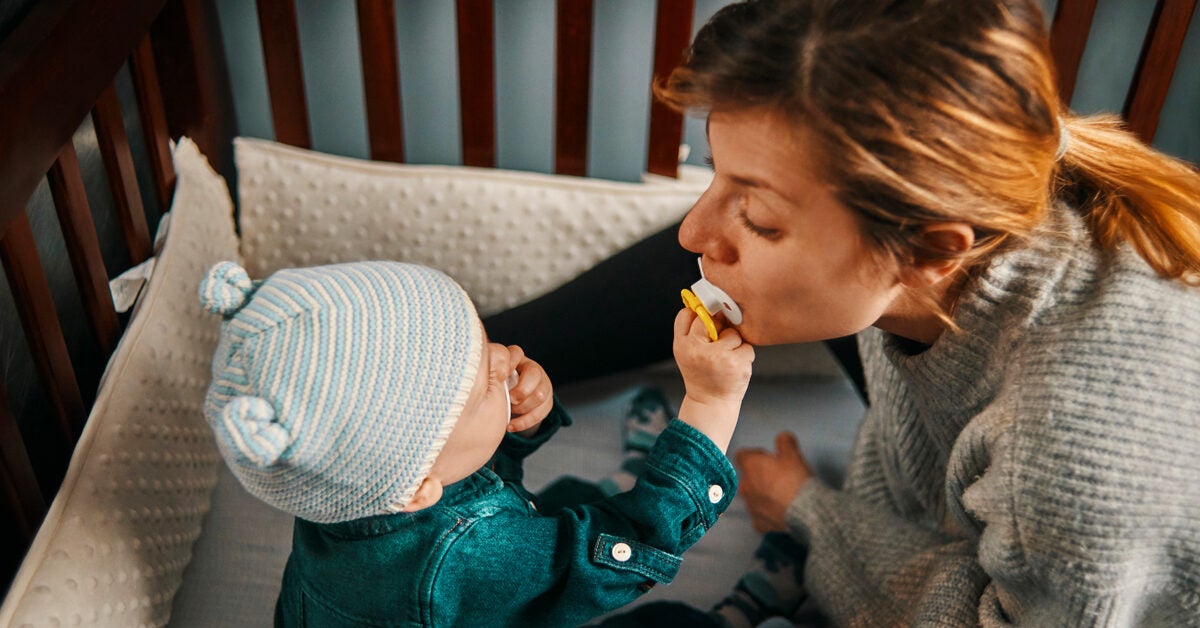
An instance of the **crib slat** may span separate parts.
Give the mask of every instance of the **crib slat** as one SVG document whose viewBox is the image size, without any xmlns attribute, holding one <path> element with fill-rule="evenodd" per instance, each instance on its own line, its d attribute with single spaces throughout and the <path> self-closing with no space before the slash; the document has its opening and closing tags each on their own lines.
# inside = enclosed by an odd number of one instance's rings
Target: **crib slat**
<svg viewBox="0 0 1200 628">
<path fill-rule="evenodd" d="M 1189 25 L 1197 4 L 1197 0 L 1158 0 L 1143 46 L 1134 77 L 1129 90 L 1123 112 L 1130 129 L 1148 143 L 1154 140 L 1162 107 L 1165 103 L 1178 58 L 1182 49 Z"/>
<path fill-rule="evenodd" d="M 0 241 L 0 256 L 38 373 L 51 401 L 56 418 L 56 426 L 62 438 L 62 452 L 65 460 L 69 458 L 75 440 L 80 432 L 85 415 L 84 405 L 47 281 L 38 256 L 28 216 L 22 212 L 12 220 Z"/>
<path fill-rule="evenodd" d="M 593 27 L 593 0 L 558 0 L 556 7 L 556 90 L 555 117 L 555 173 L 585 176 L 587 165 L 588 110 L 590 93 L 591 48 Z"/>
<path fill-rule="evenodd" d="M 458 49 L 462 156 L 464 166 L 494 167 L 496 162 L 494 32 L 494 11 L 492 0 L 456 0 L 457 45 Z M 461 78 L 470 76 L 470 81 Z"/>
<path fill-rule="evenodd" d="M 18 539 L 22 545 L 13 554 L 19 558 L 19 554 L 31 539 L 45 513 L 46 506 L 17 422 L 10 408 L 4 384 L 0 381 L 0 481 L 8 514 L 3 520 L 15 522 Z M 10 565 L 2 565 L 4 574 Z M 10 548 L 5 548 L 4 555 L 9 555 Z"/>
<path fill-rule="evenodd" d="M 1052 23 L 1050 38 L 1051 53 L 1056 67 L 1060 98 L 1064 105 L 1069 104 L 1074 90 L 1079 67 L 1087 42 L 1097 4 L 1097 0 L 1059 0 Z"/>
<path fill-rule="evenodd" d="M 150 36 L 170 137 L 187 136 L 195 142 L 216 172 L 231 182 L 235 175 L 232 140 L 237 133 L 233 113 L 233 103 L 218 20 L 216 3 L 209 0 L 177 0 L 167 3 L 153 24 Z"/>
<path fill-rule="evenodd" d="M 310 148 L 311 144 L 296 11 L 294 0 L 257 0 L 259 24 L 276 140 L 284 143 L 303 148 Z"/>
<path fill-rule="evenodd" d="M 92 218 L 74 146 L 68 141 L 47 175 L 77 285 L 95 337 L 105 357 L 110 355 L 120 334 L 120 328 L 112 299 L 98 237 Z M 144 246 L 149 247 L 148 235 Z M 143 217 L 142 229 L 144 234 L 145 226 Z M 116 93 L 109 90 L 115 99 Z"/>
<path fill-rule="evenodd" d="M 395 29 L 395 12 L 393 0 L 357 0 L 357 10 L 366 104 L 371 159 L 398 162 L 404 162 L 404 155 L 397 40 Z"/>
<path fill-rule="evenodd" d="M 139 113 L 144 133 L 155 183 L 156 198 L 160 212 L 168 212 L 175 183 L 175 173 L 170 153 L 167 121 L 150 38 L 147 34 L 141 42 L 130 59 L 130 65 L 138 101 Z"/>
<path fill-rule="evenodd" d="M 101 94 L 92 113 L 93 120 L 101 152 L 126 246 L 133 264 L 144 262 L 153 252 L 143 204 L 138 186 L 135 169 L 118 97 L 114 86 L 110 85 Z"/>
<path fill-rule="evenodd" d="M 690 39 L 694 13 L 694 0 L 658 0 L 656 23 L 654 70 L 652 81 L 664 81 L 673 69 L 683 62 Z M 650 120 L 647 171 L 654 174 L 672 177 L 678 177 L 679 151 L 683 135 L 683 116 L 652 97 Z"/>
</svg>

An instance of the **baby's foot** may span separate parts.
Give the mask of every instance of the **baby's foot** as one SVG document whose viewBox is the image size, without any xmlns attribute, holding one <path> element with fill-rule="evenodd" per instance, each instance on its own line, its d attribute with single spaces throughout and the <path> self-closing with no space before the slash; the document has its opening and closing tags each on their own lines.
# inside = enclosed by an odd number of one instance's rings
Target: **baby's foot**
<svg viewBox="0 0 1200 628">
<path fill-rule="evenodd" d="M 623 425 L 623 452 L 638 451 L 645 455 L 651 450 L 658 437 L 666 428 L 675 415 L 675 411 L 657 387 L 645 387 L 639 391 L 632 401 Z"/>
<path fill-rule="evenodd" d="M 633 398 L 622 425 L 622 449 L 624 458 L 619 469 L 598 483 L 601 490 L 607 495 L 611 495 L 630 490 L 644 470 L 647 457 L 658 437 L 677 414 L 658 387 L 644 387 Z"/>
<path fill-rule="evenodd" d="M 732 628 L 755 626 L 772 617 L 789 617 L 808 598 L 803 583 L 803 569 L 807 551 L 786 532 L 770 532 L 765 534 L 755 554 L 753 565 L 741 578 L 730 595 L 714 607 L 712 614 L 724 621 L 725 626 Z"/>
</svg>

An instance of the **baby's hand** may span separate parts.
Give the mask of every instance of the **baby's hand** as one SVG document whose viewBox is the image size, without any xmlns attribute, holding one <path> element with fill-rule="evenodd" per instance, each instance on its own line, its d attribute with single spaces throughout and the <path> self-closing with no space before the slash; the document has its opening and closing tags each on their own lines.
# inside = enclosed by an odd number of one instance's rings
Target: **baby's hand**
<svg viewBox="0 0 1200 628">
<path fill-rule="evenodd" d="M 523 436 L 533 436 L 540 424 L 549 414 L 553 406 L 553 389 L 550 379 L 542 367 L 536 362 L 526 357 L 522 349 L 515 345 L 509 345 L 510 364 L 514 364 L 518 379 L 516 384 L 509 391 L 512 417 L 508 427 L 508 432 L 519 432 Z"/>
<path fill-rule="evenodd" d="M 679 417 L 710 437 L 722 451 L 726 449 L 737 420 L 742 399 L 748 387 L 755 355 L 753 346 L 744 342 L 735 328 L 727 327 L 720 332 L 716 341 L 711 341 L 703 324 L 693 311 L 685 308 L 680 311 L 675 321 L 673 351 L 685 384 L 685 397 L 680 407 Z"/>
<path fill-rule="evenodd" d="M 680 311 L 675 321 L 673 351 L 684 380 L 687 394 L 697 400 L 707 402 L 729 401 L 740 404 L 749 383 L 754 357 L 754 347 L 745 343 L 735 328 L 727 327 L 721 330 L 716 341 L 711 341 L 703 324 L 693 311 L 685 308 Z"/>
</svg>

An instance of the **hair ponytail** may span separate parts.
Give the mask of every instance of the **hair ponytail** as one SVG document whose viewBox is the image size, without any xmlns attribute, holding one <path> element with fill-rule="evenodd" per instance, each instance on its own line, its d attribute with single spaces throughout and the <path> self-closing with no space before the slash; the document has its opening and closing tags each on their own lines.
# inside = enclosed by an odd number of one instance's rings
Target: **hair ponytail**
<svg viewBox="0 0 1200 628">
<path fill-rule="evenodd" d="M 1081 117 L 1064 116 L 1070 138 L 1056 181 L 1056 195 L 1076 207 L 1085 217 L 1099 245 L 1110 250 L 1126 240 L 1160 276 L 1179 280 L 1188 285 L 1200 285 L 1200 174 L 1189 164 L 1153 150 L 1124 128 L 1122 120 L 1116 115 L 1105 114 Z"/>
</svg>

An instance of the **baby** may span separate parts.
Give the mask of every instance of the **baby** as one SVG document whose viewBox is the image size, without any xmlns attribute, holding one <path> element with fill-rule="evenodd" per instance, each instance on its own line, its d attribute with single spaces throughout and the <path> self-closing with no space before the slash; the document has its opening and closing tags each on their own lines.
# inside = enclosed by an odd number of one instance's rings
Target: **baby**
<svg viewBox="0 0 1200 628">
<path fill-rule="evenodd" d="M 754 353 L 731 328 L 712 343 L 694 313 L 684 309 L 676 319 L 674 348 L 687 390 L 678 412 L 653 444 L 634 487 L 617 495 L 538 511 L 538 498 L 521 486 L 522 460 L 571 420 L 556 402 L 546 372 L 518 348 L 490 343 L 469 297 L 452 279 L 433 269 L 395 262 L 369 262 L 284 270 L 256 283 L 235 263 L 213 266 L 198 291 L 205 308 L 224 317 L 204 411 L 226 463 L 249 493 L 296 517 L 293 543 L 275 613 L 276 625 L 570 626 L 627 604 L 659 582 L 670 582 L 685 552 L 726 510 L 736 490 L 735 472 L 724 454 L 737 420 Z"/>
</svg>

